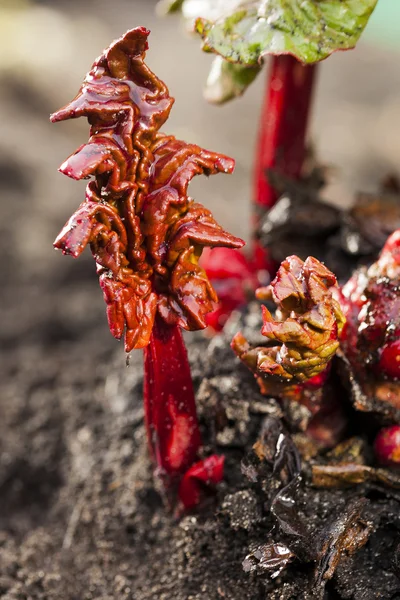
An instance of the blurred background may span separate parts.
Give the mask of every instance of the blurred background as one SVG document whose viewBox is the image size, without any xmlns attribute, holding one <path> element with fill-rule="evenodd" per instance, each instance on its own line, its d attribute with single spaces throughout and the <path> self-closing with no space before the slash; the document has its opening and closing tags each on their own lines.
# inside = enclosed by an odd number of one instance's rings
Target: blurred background
<svg viewBox="0 0 400 600">
<path fill-rule="evenodd" d="M 263 94 L 266 70 L 242 98 L 222 107 L 209 106 L 202 98 L 202 89 L 212 57 L 201 53 L 199 39 L 188 37 L 178 16 L 162 20 L 155 15 L 155 0 L 0 0 L 0 102 L 2 134 L 0 140 L 0 187 L 1 335 L 2 346 L 7 352 L 24 342 L 66 340 L 74 336 L 84 338 L 87 332 L 111 347 L 113 343 L 108 333 L 101 294 L 97 286 L 94 265 L 88 251 L 76 262 L 52 250 L 53 239 L 83 198 L 85 184 L 72 181 L 57 172 L 57 168 L 88 136 L 88 125 L 83 119 L 55 125 L 50 124 L 48 116 L 74 96 L 93 61 L 110 42 L 132 26 L 144 25 L 151 30 L 148 64 L 167 84 L 176 101 L 166 131 L 210 149 L 233 156 L 238 163 L 234 176 L 197 180 L 192 187 L 192 196 L 212 208 L 223 227 L 243 237 L 248 238 L 252 164 L 259 112 Z M 400 2 L 380 0 L 358 49 L 332 56 L 321 66 L 311 132 L 320 160 L 335 167 L 334 176 L 323 196 L 334 203 L 350 204 L 355 190 L 373 191 L 387 172 L 400 172 L 400 84 L 398 23 L 400 18 Z"/>
</svg>

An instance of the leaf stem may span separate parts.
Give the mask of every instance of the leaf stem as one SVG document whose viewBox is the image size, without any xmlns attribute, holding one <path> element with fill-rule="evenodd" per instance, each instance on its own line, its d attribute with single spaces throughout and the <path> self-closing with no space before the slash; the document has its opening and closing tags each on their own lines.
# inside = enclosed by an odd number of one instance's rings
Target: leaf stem
<svg viewBox="0 0 400 600">
<path fill-rule="evenodd" d="M 187 353 L 179 326 L 168 324 L 157 314 L 149 344 L 144 351 L 144 396 L 145 418 L 150 451 L 161 476 L 170 480 L 182 475 L 195 461 L 201 441 L 197 417 L 194 393 Z"/>
<path fill-rule="evenodd" d="M 306 153 L 306 137 L 316 71 L 317 65 L 304 66 L 292 56 L 288 55 L 273 56 L 268 79 L 265 101 L 262 111 L 258 145 L 255 164 L 254 191 L 254 202 L 255 206 L 254 227 L 256 231 L 261 212 L 273 206 L 277 199 L 277 193 L 268 180 L 268 170 L 273 169 L 289 177 L 296 179 L 300 177 Z"/>
</svg>

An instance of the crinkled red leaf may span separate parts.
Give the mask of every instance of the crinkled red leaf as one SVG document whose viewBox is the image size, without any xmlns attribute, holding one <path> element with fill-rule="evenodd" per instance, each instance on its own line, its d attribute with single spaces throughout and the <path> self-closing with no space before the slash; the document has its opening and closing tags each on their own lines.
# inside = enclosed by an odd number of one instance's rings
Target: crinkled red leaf
<svg viewBox="0 0 400 600">
<path fill-rule="evenodd" d="M 111 332 L 121 331 L 121 314 L 145 314 L 141 290 L 134 292 L 135 282 L 151 282 L 152 292 L 157 294 L 160 313 L 168 323 L 178 323 L 189 330 L 206 327 L 205 316 L 213 307 L 216 297 L 204 271 L 196 264 L 204 246 L 240 247 L 244 243 L 223 230 L 204 207 L 193 204 L 187 193 L 188 183 L 196 174 L 231 173 L 235 165 L 232 159 L 162 134 L 158 130 L 168 116 L 173 101 L 169 96 L 167 88 L 148 68 L 144 62 L 148 31 L 138 27 L 113 43 L 95 62 L 76 98 L 68 105 L 52 116 L 53 122 L 86 115 L 91 125 L 91 137 L 88 143 L 80 147 L 60 168 L 63 173 L 75 179 L 94 177 L 96 181 L 88 185 L 87 199 L 73 216 L 55 242 L 55 246 L 74 256 L 78 256 L 89 242 L 94 256 L 101 269 L 102 285 L 107 301 L 107 311 Z M 153 319 L 142 319 L 139 325 L 143 331 L 138 333 L 135 326 L 126 328 L 126 347 L 130 349 L 149 340 Z M 147 304 L 153 312 L 154 300 Z"/>
<path fill-rule="evenodd" d="M 336 277 L 321 263 L 313 258 L 309 258 L 304 262 L 294 255 L 285 260 L 280 267 L 274 280 L 268 288 L 259 289 L 257 294 L 260 299 L 273 299 L 278 306 L 275 319 L 267 308 L 263 305 L 263 326 L 261 332 L 270 342 L 266 347 L 251 348 L 242 335 L 237 333 L 231 345 L 237 354 L 261 381 L 263 391 L 283 389 L 288 383 L 304 382 L 324 371 L 335 354 L 339 344 L 339 336 L 345 320 L 338 303 L 331 291 L 336 285 Z"/>
<path fill-rule="evenodd" d="M 83 145 L 62 164 L 59 170 L 64 174 L 76 180 L 86 179 L 92 176 L 100 176 L 107 173 L 109 176 L 107 187 L 115 191 L 122 191 L 125 189 L 132 188 L 135 184 L 130 179 L 127 169 L 128 160 L 126 154 L 116 142 L 105 137 L 99 136 L 92 136 L 88 144 Z"/>
<path fill-rule="evenodd" d="M 175 253 L 190 246 L 213 247 L 222 247 L 234 249 L 242 247 L 244 244 L 243 240 L 225 231 L 216 221 L 210 211 L 200 204 L 192 202 L 190 203 L 186 214 L 173 224 L 170 229 L 168 239 L 169 251 L 167 257 L 167 263 L 173 262 Z"/>
<path fill-rule="evenodd" d="M 206 314 L 212 310 L 218 298 L 204 270 L 198 263 L 199 258 L 203 247 L 211 247 L 220 246 L 235 248 L 243 246 L 243 241 L 226 232 L 216 222 L 211 213 L 200 204 L 192 203 L 185 216 L 175 223 L 170 230 L 166 263 L 170 269 L 171 273 L 169 288 L 169 295 L 164 296 L 165 300 L 160 309 L 161 313 L 170 322 L 176 322 L 185 329 L 197 329 L 206 327 Z"/>
<path fill-rule="evenodd" d="M 139 141 L 149 143 L 158 129 L 162 126 L 167 119 L 174 101 L 170 96 L 167 88 L 144 63 L 145 53 L 148 48 L 147 38 L 150 32 L 142 26 L 128 32 L 116 41 L 95 61 L 78 94 L 73 101 L 50 117 L 53 122 L 84 116 L 88 117 L 92 127 L 91 134 L 115 130 L 120 134 L 127 149 L 132 153 L 132 136 Z"/>
<path fill-rule="evenodd" d="M 186 213 L 191 201 L 187 194 L 188 185 L 195 175 L 203 174 L 210 175 L 220 172 L 231 173 L 234 167 L 234 161 L 228 157 L 204 150 L 198 146 L 180 141 L 172 137 L 161 137 L 154 148 L 154 162 L 149 181 L 149 194 L 144 200 L 142 230 L 147 239 L 147 248 L 154 262 L 156 270 L 162 270 L 161 263 L 163 259 L 164 243 L 166 239 L 168 230 L 176 221 L 177 217 Z"/>
<path fill-rule="evenodd" d="M 159 140 L 153 147 L 154 158 L 155 160 L 150 179 L 150 189 L 151 191 L 167 185 L 177 191 L 180 196 L 186 196 L 188 185 L 194 176 L 203 173 L 208 176 L 219 172 L 226 173 L 233 173 L 235 162 L 232 158 L 213 152 L 204 149 L 194 144 L 190 144 L 176 139 L 172 136 L 159 136 Z"/>
<path fill-rule="evenodd" d="M 100 274 L 99 280 L 107 307 L 107 314 L 110 330 L 113 336 L 120 340 L 125 330 L 125 352 L 145 347 L 149 342 L 153 326 L 157 304 L 157 297 L 151 290 L 151 282 L 134 274 L 127 275 L 124 282 L 113 278 L 106 270 Z"/>
<path fill-rule="evenodd" d="M 110 259 L 115 259 L 113 271 L 117 270 L 121 266 L 121 262 L 119 254 L 124 252 L 127 246 L 127 237 L 124 225 L 117 211 L 112 206 L 90 199 L 89 189 L 87 199 L 82 203 L 77 211 L 72 216 L 66 224 L 56 239 L 54 243 L 55 248 L 61 249 L 63 253 L 71 255 L 75 258 L 81 254 L 89 242 L 93 243 L 100 237 L 104 240 L 117 236 L 117 248 L 110 252 Z"/>
</svg>

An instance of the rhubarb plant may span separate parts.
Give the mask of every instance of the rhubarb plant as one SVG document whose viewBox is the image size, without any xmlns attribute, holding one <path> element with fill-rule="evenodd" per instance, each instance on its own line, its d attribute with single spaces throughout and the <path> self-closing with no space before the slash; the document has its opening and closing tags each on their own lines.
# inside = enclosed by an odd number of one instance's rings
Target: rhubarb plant
<svg viewBox="0 0 400 600">
<path fill-rule="evenodd" d="M 338 289 L 335 275 L 315 258 L 310 257 L 304 262 L 296 256 L 290 256 L 282 263 L 275 278 L 268 287 L 257 290 L 257 295 L 260 300 L 274 302 L 277 307 L 274 317 L 265 305 L 262 306 L 263 326 L 261 332 L 266 339 L 266 346 L 251 347 L 242 334 L 238 332 L 232 342 L 232 347 L 238 356 L 257 378 L 262 392 L 269 395 L 286 396 L 293 384 L 306 383 L 321 387 L 325 381 L 330 362 L 338 350 L 340 337 L 345 321 L 340 305 L 334 294 Z"/>
<path fill-rule="evenodd" d="M 274 279 L 269 286 L 256 290 L 257 297 L 268 304 L 262 306 L 263 325 L 260 331 L 266 342 L 262 345 L 252 346 L 241 331 L 235 335 L 231 344 L 233 350 L 248 369 L 253 373 L 262 394 L 280 399 L 289 426 L 301 436 L 305 431 L 305 444 L 313 449 L 332 448 L 340 440 L 347 426 L 347 418 L 341 401 L 338 397 L 331 371 L 333 359 L 338 351 L 345 320 L 339 301 L 340 292 L 335 275 L 315 258 L 309 257 L 303 262 L 298 256 L 290 256 L 281 264 Z"/>
<path fill-rule="evenodd" d="M 217 296 L 198 260 L 204 247 L 240 248 L 244 242 L 223 230 L 209 211 L 188 196 L 188 185 L 193 176 L 200 174 L 231 173 L 235 167 L 232 159 L 159 132 L 169 115 L 173 101 L 166 86 L 144 63 L 149 31 L 141 26 L 128 32 L 106 49 L 94 63 L 74 100 L 50 117 L 53 122 L 85 116 L 90 123 L 90 139 L 62 164 L 59 171 L 76 180 L 92 178 L 87 186 L 85 199 L 56 239 L 55 247 L 76 258 L 89 243 L 95 262 L 106 305 L 110 332 L 118 339 L 124 337 L 126 352 L 143 347 L 145 367 L 144 393 L 145 415 L 149 446 L 159 474 L 169 487 L 180 482 L 180 498 L 184 505 L 192 506 L 199 500 L 199 485 L 209 482 L 216 482 L 222 477 L 223 457 L 209 457 L 201 461 L 198 457 L 201 441 L 188 359 L 180 329 L 194 330 L 206 327 L 206 315 L 213 309 Z"/>
<path fill-rule="evenodd" d="M 347 319 L 347 323 L 341 337 L 341 356 L 346 377 L 349 383 L 354 405 L 358 410 L 383 414 L 392 421 L 400 422 L 400 294 L 400 230 L 396 230 L 388 239 L 381 252 L 378 260 L 368 268 L 360 268 L 342 288 L 340 301 Z"/>
<path fill-rule="evenodd" d="M 188 26 L 200 35 L 203 41 L 203 50 L 217 55 L 212 66 L 205 93 L 207 99 L 220 104 L 242 94 L 259 73 L 267 56 L 271 54 L 272 58 L 258 135 L 258 146 L 255 161 L 253 194 L 254 206 L 254 253 L 252 264 L 259 269 L 275 271 L 268 257 L 257 241 L 257 232 L 260 215 L 274 205 L 278 195 L 267 173 L 273 170 L 291 179 L 301 179 L 306 153 L 306 137 L 313 91 L 318 63 L 334 52 L 354 48 L 376 5 L 376 0 L 161 0 L 160 7 L 164 12 L 181 10 Z"/>
</svg>

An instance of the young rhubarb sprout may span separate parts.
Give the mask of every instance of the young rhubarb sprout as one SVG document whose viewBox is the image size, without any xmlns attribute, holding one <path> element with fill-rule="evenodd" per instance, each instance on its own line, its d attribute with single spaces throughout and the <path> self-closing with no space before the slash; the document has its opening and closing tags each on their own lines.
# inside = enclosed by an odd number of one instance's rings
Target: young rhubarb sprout
<svg viewBox="0 0 400 600">
<path fill-rule="evenodd" d="M 399 422 L 400 418 L 400 302 L 400 230 L 396 230 L 388 239 L 377 261 L 368 268 L 359 269 L 341 289 L 341 304 L 347 318 L 347 323 L 342 334 L 341 347 L 355 405 L 358 410 L 377 412 L 385 414 L 393 420 Z"/>
<path fill-rule="evenodd" d="M 124 336 L 126 353 L 142 347 L 145 351 L 144 403 L 149 446 L 159 473 L 167 484 L 177 483 L 197 459 L 201 442 L 189 364 L 180 329 L 193 330 L 206 328 L 206 316 L 214 307 L 217 296 L 199 262 L 203 248 L 219 246 L 238 249 L 244 242 L 226 232 L 218 225 L 209 211 L 188 196 L 188 185 L 193 176 L 200 174 L 231 173 L 235 167 L 232 159 L 176 139 L 159 131 L 169 116 L 173 101 L 166 86 L 144 63 L 149 31 L 142 26 L 128 32 L 106 49 L 94 63 L 75 99 L 50 117 L 53 122 L 85 116 L 90 124 L 90 138 L 60 168 L 61 172 L 76 180 L 92 178 L 87 187 L 86 198 L 56 239 L 55 247 L 77 258 L 88 243 L 95 259 L 101 287 L 103 291 L 111 333 L 118 339 Z M 221 461 L 206 459 L 204 480 L 216 483 L 211 466 L 216 465 L 218 477 L 222 474 Z M 186 503 L 185 485 L 180 494 L 181 502 L 193 505 L 193 493 Z M 201 462 L 197 464 L 197 476 L 202 469 Z"/>
<path fill-rule="evenodd" d="M 337 286 L 336 276 L 316 259 L 309 256 L 304 262 L 296 256 L 291 256 L 283 262 L 270 286 L 257 290 L 257 297 L 262 300 L 272 300 L 277 306 L 275 317 L 263 305 L 263 326 L 261 332 L 266 338 L 266 346 L 252 348 L 241 333 L 236 334 L 232 342 L 232 348 L 238 356 L 254 374 L 264 394 L 282 396 L 291 392 L 295 383 L 317 387 L 323 386 L 327 369 L 339 346 L 339 338 L 345 322 L 340 306 L 333 293 Z"/>
</svg>

